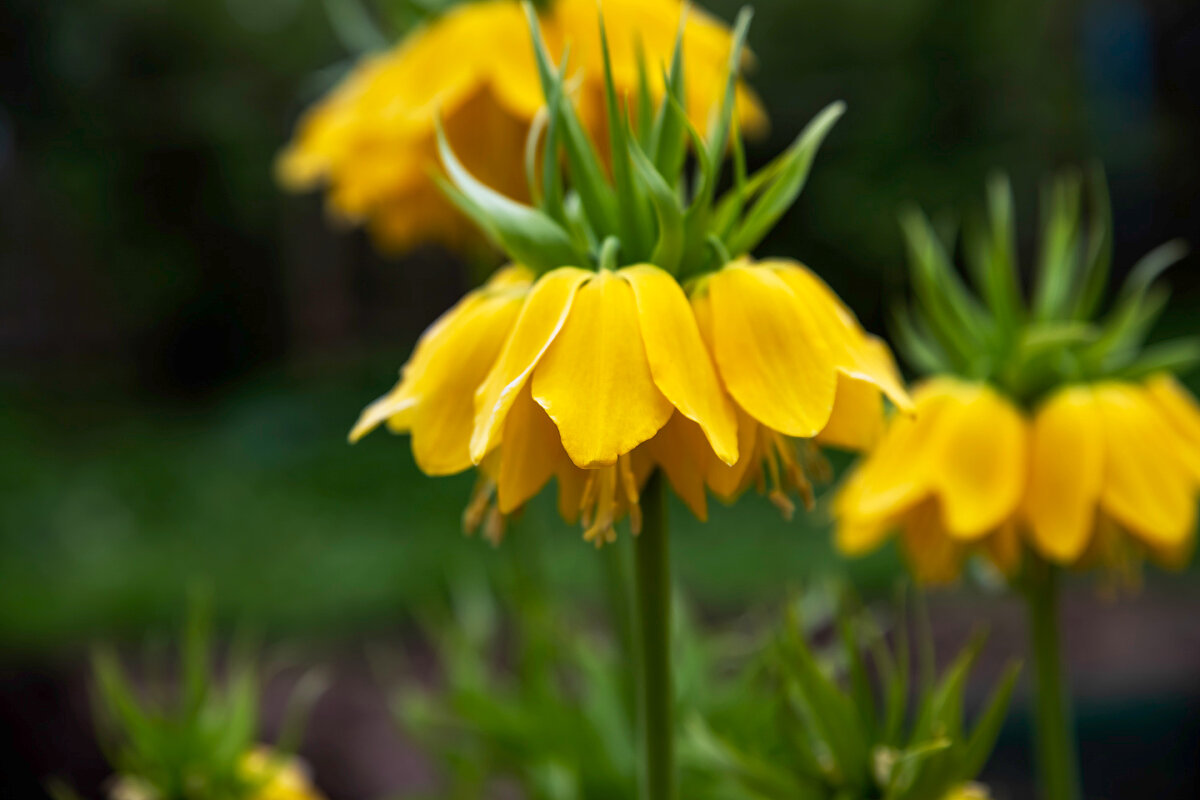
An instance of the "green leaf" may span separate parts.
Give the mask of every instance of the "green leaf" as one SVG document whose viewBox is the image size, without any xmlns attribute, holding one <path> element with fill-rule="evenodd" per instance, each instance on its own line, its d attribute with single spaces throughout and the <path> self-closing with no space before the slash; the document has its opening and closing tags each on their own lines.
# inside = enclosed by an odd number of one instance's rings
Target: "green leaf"
<svg viewBox="0 0 1200 800">
<path fill-rule="evenodd" d="M 603 15 L 598 6 L 597 10 L 604 75 L 606 111 L 611 149 L 610 162 L 616 191 L 618 216 L 622 240 L 630 257 L 630 262 L 640 262 L 649 251 L 650 231 L 645 196 L 639 190 L 639 186 L 632 178 L 631 147 L 636 146 L 630 134 L 627 120 L 618 103 L 612 71 L 611 58 Z"/>
<path fill-rule="evenodd" d="M 768 184 L 734 232 L 727 240 L 727 246 L 734 257 L 750 252 L 766 235 L 781 217 L 794 203 L 804 186 L 817 150 L 829 131 L 845 110 L 845 105 L 839 101 L 831 104 L 821 111 L 804 129 L 786 153 L 775 179 Z"/>
<path fill-rule="evenodd" d="M 913 288 L 930 329 L 944 350 L 964 366 L 970 366 L 984 349 L 989 338 L 985 326 L 983 310 L 969 293 L 951 264 L 948 256 L 926 217 L 919 210 L 913 209 L 902 214 L 901 222 L 909 253 Z"/>
<path fill-rule="evenodd" d="M 998 321 L 1005 340 L 1009 340 L 1023 316 L 1023 304 L 1016 255 L 1015 213 L 1011 186 L 1006 176 L 996 175 L 988 182 L 988 221 L 987 236 L 972 250 L 976 255 L 976 280 L 982 291 L 984 299 Z"/>
<path fill-rule="evenodd" d="M 644 151 L 649 150 L 653 151 L 652 138 L 653 134 L 655 113 L 653 99 L 650 88 L 644 47 L 640 37 L 635 44 L 636 56 L 638 71 L 637 100 L 636 108 L 637 116 L 637 141 Z"/>
<path fill-rule="evenodd" d="M 1191 371 L 1200 364 L 1200 338 L 1189 337 L 1165 342 L 1148 347 L 1131 363 L 1118 371 L 1117 376 L 1129 380 L 1139 380 L 1157 373 L 1184 374 Z"/>
<path fill-rule="evenodd" d="M 474 178 L 457 159 L 448 144 L 439 121 L 437 125 L 438 150 L 449 178 L 460 194 L 450 196 L 453 201 L 465 196 L 469 203 L 459 205 L 463 211 L 474 218 L 482 217 L 487 223 L 485 230 L 494 235 L 511 259 L 541 273 L 562 266 L 587 264 L 586 255 L 578 252 L 569 233 L 543 212 L 507 198 Z"/>
<path fill-rule="evenodd" d="M 709 131 L 708 142 L 709 161 L 713 164 L 720 164 L 725 155 L 732 118 L 735 112 L 736 91 L 746 39 L 754 11 L 746 5 L 739 12 L 733 28 L 732 41 L 727 68 L 725 88 L 721 106 L 713 129 Z M 710 203 L 715 192 L 715 180 L 706 184 L 705 194 L 698 201 L 706 205 Z"/>
<path fill-rule="evenodd" d="M 1075 302 L 1074 315 L 1075 319 L 1090 319 L 1099 308 L 1111 268 L 1113 249 L 1113 227 L 1111 203 L 1102 166 L 1096 165 L 1089 171 L 1088 182 L 1089 203 L 1091 218 L 1084 276 Z"/>
<path fill-rule="evenodd" d="M 1062 318 L 1067 316 L 1082 254 L 1079 232 L 1081 204 L 1081 187 L 1078 175 L 1068 172 L 1057 179 L 1043 193 L 1043 237 L 1033 301 L 1033 317 L 1042 321 Z"/>
<path fill-rule="evenodd" d="M 673 274 L 678 273 L 684 245 L 684 212 L 677 194 L 667 184 L 648 157 L 635 142 L 631 142 L 630 150 L 634 167 L 653 205 L 658 223 L 658 239 L 651 258 L 651 262 Z"/>
<path fill-rule="evenodd" d="M 837 773 L 847 785 L 861 788 L 870 768 L 868 743 L 853 704 L 821 669 L 796 625 L 789 624 L 792 633 L 785 640 L 787 644 L 786 655 L 790 660 L 790 668 L 787 675 L 803 706 L 806 718 L 826 746 L 836 766 Z"/>
<path fill-rule="evenodd" d="M 1154 281 L 1169 267 L 1187 255 L 1187 247 L 1181 240 L 1174 240 L 1156 248 L 1142 258 L 1133 268 L 1122 289 L 1116 305 L 1105 320 L 1099 338 L 1085 353 L 1085 357 L 1091 365 L 1119 365 L 1122 360 L 1127 361 L 1133 357 L 1153 324 L 1165 308 L 1169 294 L 1164 288 L 1154 286 Z"/>
<path fill-rule="evenodd" d="M 582 126 L 571 103 L 565 101 L 559 105 L 563 144 L 571 174 L 571 182 L 596 230 L 597 235 L 609 235 L 619 231 L 615 196 L 606 179 L 594 146 Z M 561 79 L 554 69 L 542 36 L 536 12 L 529 2 L 522 3 L 530 30 L 540 79 L 544 93 L 549 100 L 558 84 L 560 94 L 565 98 L 567 93 L 561 89 Z"/>
<path fill-rule="evenodd" d="M 685 76 L 683 64 L 683 40 L 689 6 L 685 4 L 681 13 L 669 71 L 664 73 L 664 99 L 659 108 L 651 133 L 649 152 L 659 172 L 671 186 L 679 181 L 686 155 L 687 134 L 686 130 L 687 122 L 685 86 Z"/>
<path fill-rule="evenodd" d="M 686 727 L 687 753 L 692 761 L 697 762 L 708 770 L 731 774 L 748 790 L 761 797 L 794 800 L 823 800 L 826 796 L 825 789 L 818 784 L 801 779 L 768 760 L 741 751 L 719 737 L 698 717 L 692 717 Z"/>
<path fill-rule="evenodd" d="M 890 331 L 897 348 L 912 367 L 925 374 L 934 374 L 954 371 L 945 351 L 936 339 L 929 331 L 920 317 L 908 310 L 908 306 L 903 302 L 898 302 L 892 308 Z"/>
<path fill-rule="evenodd" d="M 553 218 L 546 207 L 542 183 L 538 177 L 539 147 L 548 126 L 548 117 L 547 108 L 543 107 L 533 117 L 526 138 L 524 152 L 524 163 L 526 183 L 529 189 L 531 200 L 533 205 L 540 208 Z"/>
<path fill-rule="evenodd" d="M 969 781 L 975 778 L 983 769 L 994 747 L 1001 728 L 1005 720 L 1016 679 L 1022 667 L 1019 663 L 1011 663 L 996 686 L 968 738 L 958 769 L 956 777 L 959 782 Z"/>
<path fill-rule="evenodd" d="M 870 680 L 861 651 L 862 642 L 857 627 L 851 622 L 846 611 L 840 611 L 836 617 L 835 624 L 845 658 L 851 700 L 858 714 L 862 730 L 874 735 L 875 731 L 876 703 Z"/>
</svg>

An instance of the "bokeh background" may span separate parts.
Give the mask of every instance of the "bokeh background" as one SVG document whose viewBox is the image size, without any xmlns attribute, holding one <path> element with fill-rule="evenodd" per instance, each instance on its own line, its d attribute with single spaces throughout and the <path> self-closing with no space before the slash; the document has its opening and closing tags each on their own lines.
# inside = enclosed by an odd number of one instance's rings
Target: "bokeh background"
<svg viewBox="0 0 1200 800">
<path fill-rule="evenodd" d="M 333 800 L 382 797 L 429 780 L 428 768 L 392 726 L 366 648 L 412 645 L 415 620 L 460 570 L 488 570 L 504 553 L 459 534 L 459 512 L 472 480 L 420 477 L 403 441 L 379 433 L 351 449 L 344 435 L 362 405 L 387 389 L 419 332 L 480 277 L 480 267 L 431 248 L 401 258 L 377 256 L 363 234 L 327 225 L 319 198 L 283 196 L 272 181 L 271 162 L 301 111 L 348 69 L 365 37 L 338 0 L 0 0 L 0 797 L 39 797 L 45 776 L 60 775 L 95 797 L 106 770 L 91 738 L 86 685 L 86 648 L 100 638 L 132 643 L 178 624 L 190 586 L 208 586 L 222 621 L 251 626 L 335 675 L 303 751 Z M 888 305 L 904 292 L 904 261 L 896 214 L 909 201 L 937 215 L 978 211 L 987 174 L 999 168 L 1013 176 L 1024 252 L 1035 247 L 1037 182 L 1059 166 L 1104 162 L 1114 201 L 1118 269 L 1169 238 L 1200 239 L 1200 6 L 1188 0 L 758 0 L 750 41 L 758 62 L 751 80 L 772 115 L 772 134 L 750 148 L 756 163 L 776 152 L 830 99 L 846 99 L 850 111 L 822 149 L 807 189 L 761 252 L 797 256 L 820 272 L 873 330 L 886 333 Z M 1200 572 L 1147 576 L 1143 591 L 1114 604 L 1093 580 L 1073 583 L 1067 602 L 1067 649 L 1080 701 L 1079 728 L 1089 798 L 1200 798 Z M 764 499 L 751 498 L 702 527 L 678 512 L 676 571 L 687 595 L 714 616 L 772 603 L 787 588 L 847 575 L 868 598 L 885 595 L 900 573 L 894 552 L 849 564 L 833 555 L 821 512 L 785 524 Z M 1024 645 L 1019 608 L 978 586 L 933 598 L 934 629 L 950 653 L 978 622 L 993 627 L 979 689 Z M 599 596 L 595 555 L 540 502 L 519 524 L 546 549 L 561 588 L 585 604 Z M 1024 693 L 1020 695 L 988 773 L 999 798 L 1030 797 Z M 1193 256 L 1169 273 L 1175 297 L 1158 335 L 1197 330 L 1200 279 Z M 709 0 L 704 6 L 730 20 L 735 0 Z M 411 12 L 405 0 L 380 0 L 398 19 Z"/>
</svg>

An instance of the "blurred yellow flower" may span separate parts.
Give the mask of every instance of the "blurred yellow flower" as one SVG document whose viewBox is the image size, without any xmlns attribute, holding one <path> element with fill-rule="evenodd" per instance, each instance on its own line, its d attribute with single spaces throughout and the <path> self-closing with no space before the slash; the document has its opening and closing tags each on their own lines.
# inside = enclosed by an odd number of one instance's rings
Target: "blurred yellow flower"
<svg viewBox="0 0 1200 800">
<path fill-rule="evenodd" d="M 701 478 L 718 496 L 729 499 L 750 485 L 769 480 L 771 499 L 790 515 L 792 505 L 786 494 L 795 490 L 807 498 L 811 491 L 804 467 L 820 469 L 813 442 L 805 441 L 798 450 L 794 440 L 809 440 L 846 449 L 866 449 L 882 434 L 884 420 L 883 395 L 907 412 L 912 406 L 886 344 L 865 332 L 851 312 L 819 277 L 799 263 L 781 260 L 757 262 L 740 258 L 702 280 L 692 294 L 692 303 L 703 336 L 711 352 L 723 384 L 738 407 L 739 460 L 732 464 L 709 458 Z"/>
<path fill-rule="evenodd" d="M 1200 481 L 1200 411 L 1191 395 L 1170 376 L 1160 375 L 1141 385 L 1112 382 L 1065 388 L 1047 400 L 1034 415 L 1031 430 L 1029 485 L 1024 505 L 1032 545 L 1048 560 L 1062 564 L 1101 562 L 1119 563 L 1127 558 L 1126 534 L 1154 559 L 1166 565 L 1181 565 L 1190 556 L 1196 523 L 1196 502 Z"/>
<path fill-rule="evenodd" d="M 323 800 L 323 796 L 313 786 L 301 762 L 294 758 L 284 758 L 268 748 L 259 747 L 243 756 L 240 766 L 243 778 L 257 788 L 250 800 Z"/>
<path fill-rule="evenodd" d="M 528 200 L 522 155 L 529 126 L 544 102 L 525 18 L 516 0 L 483 0 L 459 5 L 406 37 L 392 51 L 365 58 L 350 75 L 305 114 L 277 163 L 277 177 L 287 189 L 304 190 L 324 186 L 332 215 L 347 222 L 367 224 L 377 244 L 397 251 L 431 240 L 460 250 L 480 241 L 478 231 L 444 198 L 431 176 L 437 165 L 434 119 L 440 114 L 450 145 L 472 175 L 514 199 Z M 639 80 L 637 51 L 640 43 L 654 96 L 662 97 L 661 66 L 670 60 L 683 5 L 679 0 L 606 0 L 603 7 L 618 96 L 635 96 Z M 559 60 L 569 45 L 571 74 L 580 116 L 595 142 L 607 140 L 597 6 L 594 0 L 556 0 L 542 15 L 543 34 L 552 55 Z M 688 14 L 684 37 L 688 114 L 701 131 L 722 97 L 731 38 L 724 24 L 693 8 Z M 745 132 L 763 131 L 766 115 L 747 89 L 739 89 L 739 120 Z"/>
<path fill-rule="evenodd" d="M 950 791 L 942 800 L 991 800 L 991 795 L 986 787 L 977 783 L 964 783 Z"/>
<path fill-rule="evenodd" d="M 850 474 L 834 499 L 839 549 L 851 556 L 875 549 L 894 530 L 902 531 L 903 545 L 916 577 L 927 583 L 954 581 L 971 551 L 982 552 L 1005 573 L 1016 569 L 1025 542 L 1048 560 L 1071 567 L 1098 564 L 1119 569 L 1143 554 L 1165 565 L 1181 564 L 1190 553 L 1194 538 L 1196 497 L 1200 489 L 1200 412 L 1191 396 L 1169 376 L 1158 376 L 1143 384 L 1106 382 L 1064 388 L 1051 395 L 1028 418 L 1015 405 L 987 385 L 946 377 L 933 378 L 914 390 L 916 417 L 894 419 L 876 450 Z"/>
</svg>

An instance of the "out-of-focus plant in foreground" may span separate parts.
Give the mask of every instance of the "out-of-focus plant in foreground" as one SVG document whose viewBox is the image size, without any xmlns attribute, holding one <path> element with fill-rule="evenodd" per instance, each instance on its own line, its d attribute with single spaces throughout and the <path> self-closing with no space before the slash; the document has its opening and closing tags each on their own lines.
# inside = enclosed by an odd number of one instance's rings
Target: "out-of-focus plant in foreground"
<svg viewBox="0 0 1200 800">
<path fill-rule="evenodd" d="M 692 718 L 683 752 L 686 764 L 723 782 L 729 788 L 723 797 L 759 800 L 927 800 L 987 797 L 986 791 L 973 782 L 987 761 L 1005 716 L 1018 668 L 1010 665 L 970 728 L 964 721 L 964 700 L 968 676 L 984 640 L 978 635 L 934 681 L 932 644 L 927 627 L 920 627 L 913 648 L 907 622 L 900 619 L 890 642 L 866 611 L 849 612 L 844 603 L 834 620 L 837 640 L 825 651 L 815 649 L 809 641 L 812 626 L 803 621 L 803 607 L 793 602 L 739 702 L 708 720 Z"/>
<path fill-rule="evenodd" d="M 298 742 L 309 707 L 319 693 L 321 680 L 315 672 L 303 677 L 291 701 L 278 742 L 270 747 L 257 743 L 260 693 L 257 664 L 247 651 L 234 647 L 223 682 L 214 675 L 211 635 L 206 615 L 198 606 L 192 610 L 179 647 L 180 668 L 177 675 L 148 675 L 143 686 L 125 671 L 112 647 L 100 647 L 94 657 L 96 727 L 98 740 L 115 773 L 109 791 L 110 800 L 323 800 L 302 763 L 291 754 Z"/>
</svg>

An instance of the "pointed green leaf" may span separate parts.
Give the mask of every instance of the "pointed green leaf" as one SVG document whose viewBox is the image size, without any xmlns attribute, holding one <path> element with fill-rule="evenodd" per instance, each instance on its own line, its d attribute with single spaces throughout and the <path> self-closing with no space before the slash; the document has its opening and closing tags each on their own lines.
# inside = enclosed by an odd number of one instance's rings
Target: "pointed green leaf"
<svg viewBox="0 0 1200 800">
<path fill-rule="evenodd" d="M 964 366 L 970 366 L 978 354 L 984 350 L 988 339 L 982 310 L 962 283 L 926 217 L 919 210 L 912 209 L 902 215 L 901 222 L 909 254 L 913 288 L 930 329 L 944 350 Z"/>
<path fill-rule="evenodd" d="M 1111 269 L 1113 249 L 1113 225 L 1111 203 L 1103 168 L 1097 164 L 1089 171 L 1088 182 L 1089 205 L 1091 217 L 1084 275 L 1076 300 L 1073 314 L 1076 319 L 1090 319 L 1099 308 Z"/>
<path fill-rule="evenodd" d="M 664 180 L 648 157 L 635 142 L 631 144 L 630 150 L 637 176 L 641 181 L 654 208 L 658 223 L 658 238 L 650 261 L 673 274 L 678 272 L 684 244 L 684 212 L 678 196 Z"/>
<path fill-rule="evenodd" d="M 805 128 L 790 148 L 776 178 L 764 189 L 733 234 L 727 240 L 727 246 L 734 257 L 750 252 L 769 232 L 780 218 L 794 203 L 804 186 L 817 150 L 829 131 L 845 110 L 845 105 L 839 101 L 831 104 L 821 111 Z"/>
<path fill-rule="evenodd" d="M 1033 300 L 1033 317 L 1038 320 L 1058 319 L 1066 316 L 1082 258 L 1082 242 L 1079 233 L 1081 202 L 1081 184 L 1075 173 L 1067 173 L 1055 180 L 1043 194 L 1043 236 Z"/>
<path fill-rule="evenodd" d="M 586 256 L 577 251 L 568 232 L 542 212 L 507 198 L 476 179 L 463 167 L 450 148 L 439 123 L 437 127 L 438 150 L 448 176 L 460 194 L 451 196 L 452 201 L 464 196 L 469 202 L 461 207 L 464 212 L 473 217 L 482 216 L 487 222 L 486 231 L 495 236 L 509 256 L 515 261 L 541 273 L 561 266 L 586 264 Z"/>
<path fill-rule="evenodd" d="M 632 178 L 631 147 L 635 146 L 630 135 L 627 120 L 618 102 L 612 71 L 611 57 L 603 15 L 598 7 L 597 11 L 603 66 L 606 110 L 611 151 L 610 163 L 616 191 L 618 216 L 622 240 L 631 263 L 641 262 L 650 250 L 650 237 L 649 222 L 645 198 Z"/>
<path fill-rule="evenodd" d="M 571 103 L 564 100 L 560 106 L 561 135 L 571 174 L 571 183 L 593 223 L 598 227 L 597 235 L 607 235 L 618 231 L 618 223 L 615 196 L 605 177 L 600 160 Z M 530 29 L 538 70 L 544 93 L 548 99 L 554 92 L 554 84 L 560 85 L 559 93 L 565 98 L 567 93 L 561 90 L 561 80 L 554 69 L 542 36 L 536 12 L 530 2 L 522 2 Z"/>
<path fill-rule="evenodd" d="M 1139 380 L 1157 373 L 1184 374 L 1200 366 L 1200 338 L 1189 337 L 1164 342 L 1148 347 L 1129 364 L 1118 371 L 1116 375 L 1127 380 Z"/>
<path fill-rule="evenodd" d="M 683 47 L 684 35 L 689 7 L 685 4 L 681 12 L 669 71 L 663 73 L 664 99 L 660 106 L 652 129 L 649 150 L 657 169 L 670 185 L 677 183 L 680 177 L 686 155 L 687 134 L 686 129 L 687 122 Z"/>
<path fill-rule="evenodd" d="M 982 770 L 994 747 L 1001 728 L 1005 720 L 1015 681 L 1021 670 L 1020 663 L 1012 663 L 1007 668 L 991 695 L 967 740 L 956 778 L 963 782 L 973 780 Z"/>
</svg>

